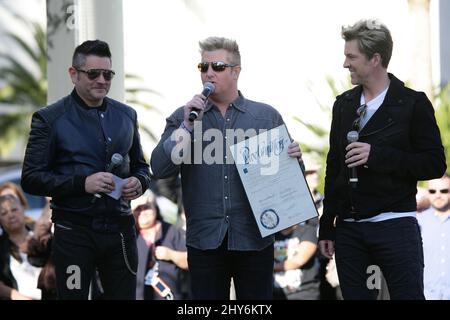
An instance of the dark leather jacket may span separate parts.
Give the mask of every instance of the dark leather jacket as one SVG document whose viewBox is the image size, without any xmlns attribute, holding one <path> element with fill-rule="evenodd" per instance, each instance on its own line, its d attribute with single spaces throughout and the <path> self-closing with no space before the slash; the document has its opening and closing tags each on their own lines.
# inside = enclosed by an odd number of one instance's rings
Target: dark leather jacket
<svg viewBox="0 0 450 320">
<path fill-rule="evenodd" d="M 352 124 L 356 117 L 356 110 L 360 105 L 362 87 L 358 86 L 338 96 L 333 108 L 333 117 L 330 135 L 330 149 L 328 154 L 325 184 L 324 210 L 320 222 L 319 240 L 334 240 L 334 228 L 333 223 L 336 216 L 340 219 L 353 218 L 357 220 L 374 216 L 384 212 L 407 212 L 416 210 L 416 201 L 415 197 L 417 181 L 442 177 L 446 169 L 445 155 L 435 118 L 433 106 L 423 92 L 417 92 L 408 88 L 393 75 L 389 74 L 391 82 L 384 102 L 359 133 L 359 141 L 371 144 L 368 162 L 356 169 L 359 181 L 357 187 L 353 190 L 349 185 L 349 171 L 345 163 L 347 140 L 347 133 L 352 130 Z"/>
<path fill-rule="evenodd" d="M 110 161 L 112 154 L 117 153 L 123 155 L 124 161 L 119 170 L 112 172 L 123 179 L 134 175 L 140 180 L 144 192 L 149 186 L 149 167 L 143 156 L 138 130 L 137 115 L 134 109 L 110 98 L 105 98 L 102 106 L 97 108 L 88 108 L 74 90 L 71 94 L 53 104 L 34 113 L 32 119 L 31 130 L 24 160 L 21 183 L 24 190 L 29 193 L 39 195 L 52 197 L 52 208 L 54 213 L 70 213 L 88 215 L 126 216 L 131 214 L 129 201 L 117 200 L 105 195 L 101 198 L 93 201 L 93 195 L 85 192 L 85 181 L 87 176 L 99 172 L 105 171 Z"/>
</svg>

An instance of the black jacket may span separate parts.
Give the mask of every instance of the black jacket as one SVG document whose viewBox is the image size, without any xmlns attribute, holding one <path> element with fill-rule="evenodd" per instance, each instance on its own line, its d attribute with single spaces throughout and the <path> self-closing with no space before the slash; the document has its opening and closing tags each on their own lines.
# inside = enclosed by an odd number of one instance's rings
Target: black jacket
<svg viewBox="0 0 450 320">
<path fill-rule="evenodd" d="M 330 135 L 330 148 L 327 158 L 325 185 L 324 210 L 320 222 L 319 240 L 334 240 L 334 219 L 354 218 L 355 220 L 371 217 L 383 212 L 407 212 L 416 210 L 416 186 L 418 180 L 427 180 L 442 177 L 446 169 L 445 155 L 431 103 L 423 92 L 417 92 L 405 87 L 402 82 L 389 73 L 391 82 L 383 103 L 360 132 L 358 141 L 370 144 L 371 148 L 367 165 L 357 167 L 358 184 L 355 190 L 349 186 L 349 171 L 345 163 L 347 140 L 347 133 L 352 130 L 352 123 L 357 118 L 356 110 L 360 105 L 362 86 L 358 86 L 338 96 L 333 107 L 333 116 Z"/>
<path fill-rule="evenodd" d="M 21 183 L 24 190 L 29 193 L 39 195 L 52 197 L 52 208 L 54 213 L 69 213 L 89 215 L 127 216 L 131 214 L 129 202 L 121 199 L 116 200 L 106 195 L 93 202 L 93 195 L 85 192 L 85 183 L 86 177 L 97 172 L 105 171 L 113 153 L 120 153 L 124 159 L 122 166 L 113 172 L 122 178 L 134 176 L 140 180 L 144 192 L 149 186 L 149 169 L 143 155 L 138 130 L 137 115 L 134 109 L 110 98 L 105 98 L 102 106 L 97 108 L 88 108 L 74 90 L 71 94 L 53 104 L 34 113 L 31 125 L 31 130 L 24 160 Z"/>
</svg>

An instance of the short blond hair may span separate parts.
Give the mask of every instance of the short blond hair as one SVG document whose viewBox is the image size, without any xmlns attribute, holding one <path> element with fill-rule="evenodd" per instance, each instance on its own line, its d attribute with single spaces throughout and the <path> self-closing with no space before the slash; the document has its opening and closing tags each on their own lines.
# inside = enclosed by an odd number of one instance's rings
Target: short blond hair
<svg viewBox="0 0 450 320">
<path fill-rule="evenodd" d="M 392 55 L 393 43 L 390 31 L 386 26 L 377 20 L 373 19 L 366 20 L 361 20 L 350 26 L 343 26 L 341 32 L 342 38 L 346 41 L 357 40 L 360 51 L 370 60 L 376 53 L 380 54 L 382 61 L 382 67 L 387 68 Z"/>
<path fill-rule="evenodd" d="M 212 36 L 214 37 L 209 37 L 199 42 L 200 50 L 201 55 L 206 51 L 213 51 L 223 49 L 230 53 L 231 59 L 230 63 L 240 65 L 241 63 L 241 58 L 238 44 L 235 40 L 222 37 L 216 37 Z"/>
</svg>

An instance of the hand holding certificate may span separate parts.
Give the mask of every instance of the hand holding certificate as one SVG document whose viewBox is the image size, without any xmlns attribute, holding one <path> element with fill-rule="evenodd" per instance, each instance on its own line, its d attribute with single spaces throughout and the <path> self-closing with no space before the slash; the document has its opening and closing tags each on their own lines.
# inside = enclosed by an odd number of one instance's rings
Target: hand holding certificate
<svg viewBox="0 0 450 320">
<path fill-rule="evenodd" d="M 316 208 L 297 159 L 288 156 L 287 149 L 291 142 L 285 124 L 236 144 L 229 147 L 231 151 L 262 237 L 267 236 L 314 217 L 318 215 Z"/>
</svg>

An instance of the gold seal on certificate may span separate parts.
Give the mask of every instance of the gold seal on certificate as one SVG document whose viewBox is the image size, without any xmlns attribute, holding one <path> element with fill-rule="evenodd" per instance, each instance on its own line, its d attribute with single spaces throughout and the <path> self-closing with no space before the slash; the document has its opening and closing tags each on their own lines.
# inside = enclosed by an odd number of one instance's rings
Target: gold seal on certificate
<svg viewBox="0 0 450 320">
<path fill-rule="evenodd" d="M 318 216 L 314 202 L 299 164 L 296 158 L 289 157 L 287 153 L 288 145 L 292 142 L 284 124 L 276 128 L 262 132 L 250 138 L 230 146 L 230 150 L 234 160 L 262 237 L 270 235 L 294 225 Z"/>
</svg>

